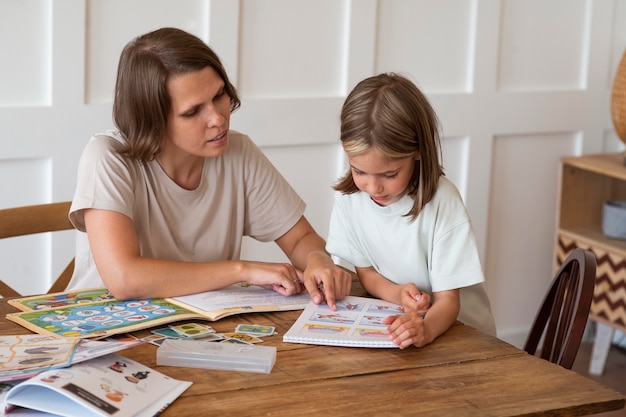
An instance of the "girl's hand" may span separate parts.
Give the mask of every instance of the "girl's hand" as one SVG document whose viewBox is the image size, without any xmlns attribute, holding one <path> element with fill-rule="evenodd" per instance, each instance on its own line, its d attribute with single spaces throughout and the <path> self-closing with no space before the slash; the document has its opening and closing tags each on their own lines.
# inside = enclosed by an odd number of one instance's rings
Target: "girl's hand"
<svg viewBox="0 0 626 417">
<path fill-rule="evenodd" d="M 429 343 L 431 339 L 424 322 L 423 315 L 415 310 L 411 310 L 402 315 L 392 316 L 386 317 L 383 323 L 388 325 L 388 331 L 390 340 L 402 349 L 413 345 L 417 347 L 422 347 Z"/>
<path fill-rule="evenodd" d="M 413 284 L 401 285 L 400 293 L 403 307 L 406 312 L 415 311 L 423 317 L 431 305 L 431 299 L 430 295 L 424 292 L 420 292 L 418 288 Z"/>
</svg>

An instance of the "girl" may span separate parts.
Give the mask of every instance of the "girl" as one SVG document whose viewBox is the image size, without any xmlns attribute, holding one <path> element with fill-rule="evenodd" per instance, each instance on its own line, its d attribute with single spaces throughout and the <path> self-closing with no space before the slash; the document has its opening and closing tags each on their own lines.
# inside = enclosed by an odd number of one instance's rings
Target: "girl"
<svg viewBox="0 0 626 417">
<path fill-rule="evenodd" d="M 335 185 L 336 195 L 326 248 L 332 254 L 352 264 L 364 288 L 373 296 L 403 305 L 407 313 L 386 321 L 391 340 L 401 348 L 426 345 L 443 333 L 458 319 L 491 334 L 495 334 L 495 327 L 486 293 L 483 286 L 484 279 L 470 219 L 457 189 L 445 176 L 439 162 L 440 147 L 438 120 L 427 99 L 413 83 L 404 77 L 393 73 L 374 76 L 361 81 L 346 98 L 341 113 L 341 142 L 349 160 L 350 169 Z M 424 315 L 424 304 L 431 294 L 433 303 Z M 418 288 L 429 295 L 424 297 Z"/>
<path fill-rule="evenodd" d="M 315 303 L 325 298 L 331 306 L 350 292 L 351 275 L 335 265 L 324 249 L 325 242 L 315 232 L 304 216 L 305 203 L 247 136 L 229 129 L 230 114 L 240 106 L 240 101 L 217 55 L 199 38 L 176 28 L 163 28 L 134 39 L 124 49 L 120 57 L 113 108 L 113 117 L 118 130 L 95 136 L 87 144 L 79 162 L 77 186 L 70 212 L 70 220 L 79 231 L 77 241 L 76 269 L 68 289 L 105 286 L 118 299 L 168 297 L 217 289 L 240 282 L 271 288 L 284 295 L 299 293 L 306 287 Z M 246 262 L 239 260 L 243 235 L 263 241 L 275 241 L 292 263 Z"/>
</svg>

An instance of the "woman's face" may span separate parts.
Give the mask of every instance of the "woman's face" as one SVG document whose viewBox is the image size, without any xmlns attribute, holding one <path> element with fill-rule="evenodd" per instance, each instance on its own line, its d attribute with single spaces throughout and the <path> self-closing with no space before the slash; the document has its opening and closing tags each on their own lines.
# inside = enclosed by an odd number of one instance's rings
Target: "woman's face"
<svg viewBox="0 0 626 417">
<path fill-rule="evenodd" d="M 416 157 L 409 157 L 399 160 L 391 161 L 382 155 L 378 149 L 374 148 L 364 153 L 354 156 L 349 156 L 348 158 L 353 179 L 357 187 L 362 191 L 370 195 L 371 199 L 381 206 L 387 206 L 399 200 L 406 194 L 411 177 L 414 169 Z"/>
<path fill-rule="evenodd" d="M 168 135 L 164 149 L 165 153 L 171 151 L 205 157 L 213 157 L 221 155 L 228 149 L 228 135 L 230 116 L 230 97 L 225 93 L 224 82 L 212 67 L 207 67 L 201 70 L 172 77 L 167 83 L 167 89 L 171 99 L 171 108 L 168 117 Z"/>
</svg>

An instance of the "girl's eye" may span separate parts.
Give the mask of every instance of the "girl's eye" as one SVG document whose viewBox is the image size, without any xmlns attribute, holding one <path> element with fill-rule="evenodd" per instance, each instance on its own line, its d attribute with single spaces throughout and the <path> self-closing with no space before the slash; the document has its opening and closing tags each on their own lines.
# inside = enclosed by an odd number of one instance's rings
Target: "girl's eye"
<svg viewBox="0 0 626 417">
<path fill-rule="evenodd" d="M 383 176 L 387 179 L 395 179 L 393 178 L 397 177 L 398 174 L 396 173 L 394 174 L 390 174 Z"/>
</svg>

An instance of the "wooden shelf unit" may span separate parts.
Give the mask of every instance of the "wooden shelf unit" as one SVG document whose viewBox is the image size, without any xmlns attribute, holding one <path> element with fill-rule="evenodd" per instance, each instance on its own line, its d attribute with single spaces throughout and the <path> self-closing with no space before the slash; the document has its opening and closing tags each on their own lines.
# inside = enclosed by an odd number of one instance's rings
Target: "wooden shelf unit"
<svg viewBox="0 0 626 417">
<path fill-rule="evenodd" d="M 596 322 L 598 327 L 590 372 L 596 374 L 602 373 L 614 331 L 616 329 L 626 332 L 626 240 L 606 238 L 602 229 L 602 216 L 604 203 L 609 200 L 626 200 L 626 170 L 623 153 L 614 153 L 562 158 L 561 163 L 557 218 L 555 270 L 574 248 L 578 247 L 592 251 L 597 258 L 597 275 L 590 315 L 590 319 Z"/>
</svg>

